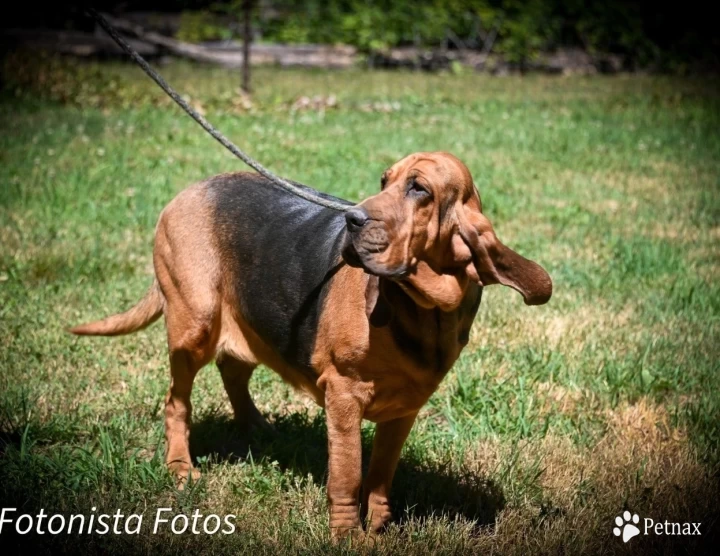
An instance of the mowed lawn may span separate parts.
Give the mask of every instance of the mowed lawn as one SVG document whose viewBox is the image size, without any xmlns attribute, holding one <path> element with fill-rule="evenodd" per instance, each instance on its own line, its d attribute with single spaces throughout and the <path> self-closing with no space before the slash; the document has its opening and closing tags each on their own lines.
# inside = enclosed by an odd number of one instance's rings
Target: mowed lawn
<svg viewBox="0 0 720 556">
<path fill-rule="evenodd" d="M 35 513 L 144 513 L 143 535 L 45 535 L 21 540 L 64 552 L 239 553 L 265 554 L 346 552 L 464 554 L 696 552 L 717 543 L 720 482 L 720 107 L 718 82 L 654 77 L 510 77 L 257 69 L 252 106 L 237 95 L 238 72 L 172 63 L 162 71 L 233 140 L 279 174 L 355 201 L 378 192 L 381 171 L 406 154 L 421 150 L 450 150 L 469 166 L 500 240 L 543 265 L 554 279 L 554 294 L 547 306 L 527 307 L 512 289 L 487 287 L 467 349 L 422 412 L 405 448 L 393 490 L 395 525 L 376 543 L 334 545 L 330 543 L 325 495 L 327 447 L 323 413 L 264 367 L 257 370 L 250 385 L 257 404 L 277 430 L 245 437 L 236 432 L 218 371 L 209 365 L 195 381 L 192 450 L 204 478 L 179 493 L 163 465 L 163 398 L 170 382 L 163 323 L 124 338 L 75 338 L 66 327 L 126 309 L 140 298 L 152 279 L 151 249 L 157 215 L 176 193 L 197 180 L 244 167 L 168 101 L 135 66 L 115 64 L 85 67 L 68 76 L 56 67 L 19 77 L 24 85 L 5 91 L 0 104 L 0 506 Z M 237 516 L 234 535 L 173 535 L 167 526 L 152 534 L 155 512 L 162 506 L 180 512 Z M 701 522 L 702 537 L 641 535 L 626 545 L 612 533 L 615 517 L 627 509 L 658 522 Z M 366 461 L 374 426 L 365 426 Z"/>
</svg>

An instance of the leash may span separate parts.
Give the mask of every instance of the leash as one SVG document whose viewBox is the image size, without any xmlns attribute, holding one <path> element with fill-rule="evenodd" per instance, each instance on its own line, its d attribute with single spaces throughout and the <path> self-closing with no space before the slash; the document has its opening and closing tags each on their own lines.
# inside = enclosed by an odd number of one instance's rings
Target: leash
<svg viewBox="0 0 720 556">
<path fill-rule="evenodd" d="M 308 201 L 321 206 L 339 211 L 347 211 L 351 206 L 325 198 L 306 189 L 301 188 L 274 174 L 239 148 L 220 132 L 201 115 L 196 111 L 150 66 L 145 59 L 126 42 L 109 22 L 93 8 L 89 7 L 85 10 L 143 70 L 160 88 L 210 135 L 238 158 L 270 181 L 289 192 Z"/>
</svg>

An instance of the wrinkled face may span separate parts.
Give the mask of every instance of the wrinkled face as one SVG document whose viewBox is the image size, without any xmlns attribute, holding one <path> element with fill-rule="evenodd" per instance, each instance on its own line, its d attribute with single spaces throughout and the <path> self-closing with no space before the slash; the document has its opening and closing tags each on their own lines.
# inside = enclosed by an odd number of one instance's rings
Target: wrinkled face
<svg viewBox="0 0 720 556">
<path fill-rule="evenodd" d="M 382 176 L 380 193 L 365 200 L 346 213 L 347 233 L 343 256 L 349 265 L 364 268 L 367 273 L 401 282 L 417 276 L 418 263 L 424 263 L 436 276 L 451 275 L 483 285 L 501 283 L 510 286 L 521 292 L 529 304 L 545 303 L 551 294 L 551 279 L 541 267 L 519 255 L 499 242 L 489 221 L 483 214 L 480 198 L 467 167 L 453 155 L 442 152 L 412 154 L 393 165 Z"/>
<path fill-rule="evenodd" d="M 466 167 L 452 155 L 441 153 L 415 153 L 403 159 L 384 172 L 381 181 L 382 192 L 365 200 L 347 213 L 348 241 L 345 252 L 345 257 L 349 264 L 362 267 L 372 274 L 384 277 L 398 279 L 407 275 L 420 258 L 442 259 L 443 246 L 447 247 L 453 230 L 449 213 L 458 199 L 466 201 L 474 195 L 474 188 L 472 179 Z M 435 259 L 433 266 L 443 266 L 445 261 Z"/>
</svg>

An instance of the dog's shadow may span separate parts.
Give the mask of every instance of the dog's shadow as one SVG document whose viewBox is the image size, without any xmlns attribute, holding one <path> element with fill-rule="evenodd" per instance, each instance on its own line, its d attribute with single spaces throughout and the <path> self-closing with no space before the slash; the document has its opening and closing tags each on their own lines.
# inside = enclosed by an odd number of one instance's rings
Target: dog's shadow
<svg viewBox="0 0 720 556">
<path fill-rule="evenodd" d="M 327 432 L 323 414 L 312 417 L 299 413 L 275 418 L 274 424 L 275 432 L 253 431 L 246 439 L 231 418 L 218 414 L 206 415 L 193 425 L 191 435 L 191 451 L 195 459 L 206 464 L 239 461 L 247 457 L 249 450 L 255 462 L 262 459 L 278 462 L 280 467 L 302 477 L 312 476 L 315 482 L 324 484 L 327 476 Z M 398 467 L 392 489 L 393 511 L 400 525 L 409 518 L 421 519 L 445 515 L 451 518 L 460 517 L 474 522 L 476 527 L 494 524 L 496 516 L 506 503 L 502 491 L 493 481 L 469 472 L 461 473 L 454 470 L 452 465 L 426 462 L 411 450 L 405 450 Z M 363 434 L 363 470 L 366 472 L 372 445 L 372 434 Z"/>
</svg>

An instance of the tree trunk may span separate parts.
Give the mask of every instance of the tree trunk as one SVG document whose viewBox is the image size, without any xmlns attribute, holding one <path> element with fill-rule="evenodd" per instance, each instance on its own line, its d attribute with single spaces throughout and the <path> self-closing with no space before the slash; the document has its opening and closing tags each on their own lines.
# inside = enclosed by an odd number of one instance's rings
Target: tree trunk
<svg viewBox="0 0 720 556">
<path fill-rule="evenodd" d="M 250 49 L 252 38 L 251 18 L 254 5 L 254 0 L 244 0 L 242 5 L 243 9 L 243 53 L 242 76 L 241 88 L 244 93 L 249 95 L 251 93 L 250 76 Z"/>
</svg>

